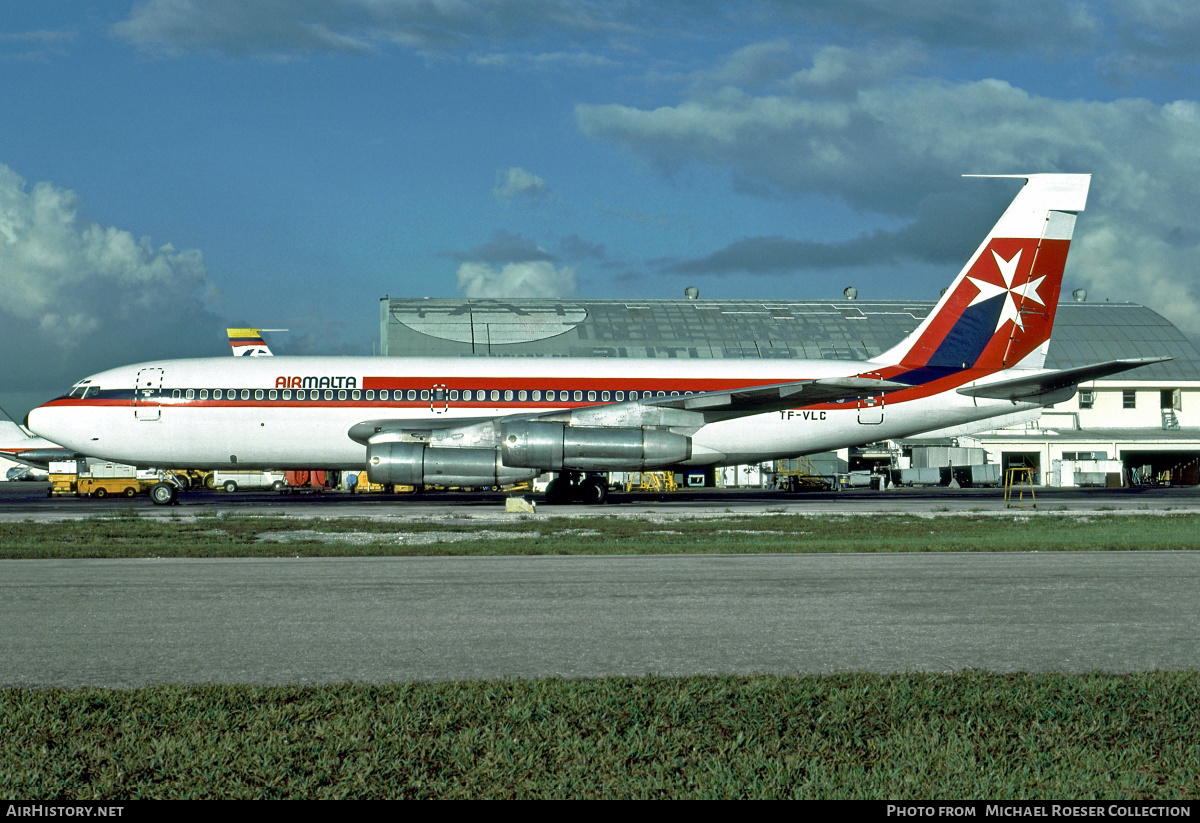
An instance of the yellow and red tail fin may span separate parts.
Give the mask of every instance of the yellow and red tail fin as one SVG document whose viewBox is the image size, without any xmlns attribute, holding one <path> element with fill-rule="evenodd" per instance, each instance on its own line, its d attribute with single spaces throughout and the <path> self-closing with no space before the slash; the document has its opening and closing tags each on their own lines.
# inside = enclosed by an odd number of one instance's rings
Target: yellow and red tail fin
<svg viewBox="0 0 1200 823">
<path fill-rule="evenodd" d="M 234 356 L 272 356 L 272 353 L 262 337 L 264 329 L 254 328 L 227 328 L 228 339 Z"/>
</svg>

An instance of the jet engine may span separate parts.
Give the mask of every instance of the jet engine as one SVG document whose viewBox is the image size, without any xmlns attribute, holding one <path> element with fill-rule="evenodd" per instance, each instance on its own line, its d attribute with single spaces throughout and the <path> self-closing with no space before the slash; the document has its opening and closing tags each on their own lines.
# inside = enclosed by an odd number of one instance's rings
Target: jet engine
<svg viewBox="0 0 1200 823">
<path fill-rule="evenodd" d="M 673 465 L 691 458 L 691 439 L 682 435 L 655 429 L 604 427 L 571 427 L 561 423 L 538 421 L 520 421 L 503 424 L 501 435 L 501 454 L 505 466 L 524 467 L 556 471 L 565 469 L 587 471 L 635 470 Z"/>
<path fill-rule="evenodd" d="M 385 442 L 369 445 L 367 452 L 367 470 L 370 483 L 408 485 L 469 486 L 495 486 L 512 484 L 533 478 L 539 473 L 537 469 L 509 468 L 502 463 L 498 449 L 463 449 L 430 447 L 423 443 L 411 442 Z"/>
</svg>

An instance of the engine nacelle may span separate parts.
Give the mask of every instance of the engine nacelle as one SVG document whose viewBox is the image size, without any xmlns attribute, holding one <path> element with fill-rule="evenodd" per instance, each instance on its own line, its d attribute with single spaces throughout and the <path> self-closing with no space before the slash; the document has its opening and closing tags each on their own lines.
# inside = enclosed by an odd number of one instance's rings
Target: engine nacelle
<svg viewBox="0 0 1200 823">
<path fill-rule="evenodd" d="M 504 465 L 555 471 L 565 469 L 592 471 L 636 470 L 674 465 L 691 458 L 691 439 L 685 436 L 661 430 L 637 428 L 573 427 L 559 423 L 536 421 L 505 423 L 502 428 L 501 453 Z"/>
<path fill-rule="evenodd" d="M 463 449 L 430 447 L 423 443 L 411 442 L 386 442 L 367 445 L 367 476 L 372 483 L 402 485 L 487 486 L 507 485 L 531 479 L 537 475 L 539 471 L 521 468 L 509 468 L 501 462 L 499 450 L 493 449 Z"/>
</svg>

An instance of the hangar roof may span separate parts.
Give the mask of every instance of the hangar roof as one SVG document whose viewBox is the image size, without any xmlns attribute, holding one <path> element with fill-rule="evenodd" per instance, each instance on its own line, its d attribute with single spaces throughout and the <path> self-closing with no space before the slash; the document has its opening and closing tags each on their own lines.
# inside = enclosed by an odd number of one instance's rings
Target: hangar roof
<svg viewBox="0 0 1200 823">
<path fill-rule="evenodd" d="M 933 307 L 934 301 L 809 300 L 805 301 L 689 300 L 485 299 L 381 299 L 381 354 L 396 356 L 544 356 L 664 358 L 789 358 L 866 359 L 885 351 L 914 329 Z M 1125 357 L 1173 356 L 1173 361 L 1141 368 L 1128 377 L 1141 380 L 1200 380 L 1200 349 L 1167 320 L 1146 307 L 1131 303 L 1067 303 L 1060 303 L 1046 366 L 1058 369 Z"/>
</svg>

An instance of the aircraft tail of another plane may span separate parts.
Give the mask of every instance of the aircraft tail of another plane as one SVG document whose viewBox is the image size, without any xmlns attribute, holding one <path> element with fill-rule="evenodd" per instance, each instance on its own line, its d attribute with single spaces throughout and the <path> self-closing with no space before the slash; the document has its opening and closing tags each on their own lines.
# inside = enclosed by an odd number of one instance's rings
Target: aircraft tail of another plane
<svg viewBox="0 0 1200 823">
<path fill-rule="evenodd" d="M 994 371 L 1012 368 L 1041 368 L 1044 362 L 1077 213 L 1085 208 L 1091 175 L 1073 174 L 1035 174 L 1031 175 L 994 175 L 1028 180 L 930 314 L 911 335 L 874 361 L 921 372 L 923 378 L 970 369 Z"/>
<path fill-rule="evenodd" d="M 263 329 L 255 328 L 227 328 L 228 339 L 234 356 L 272 356 L 272 353 L 262 337 Z"/>
</svg>

